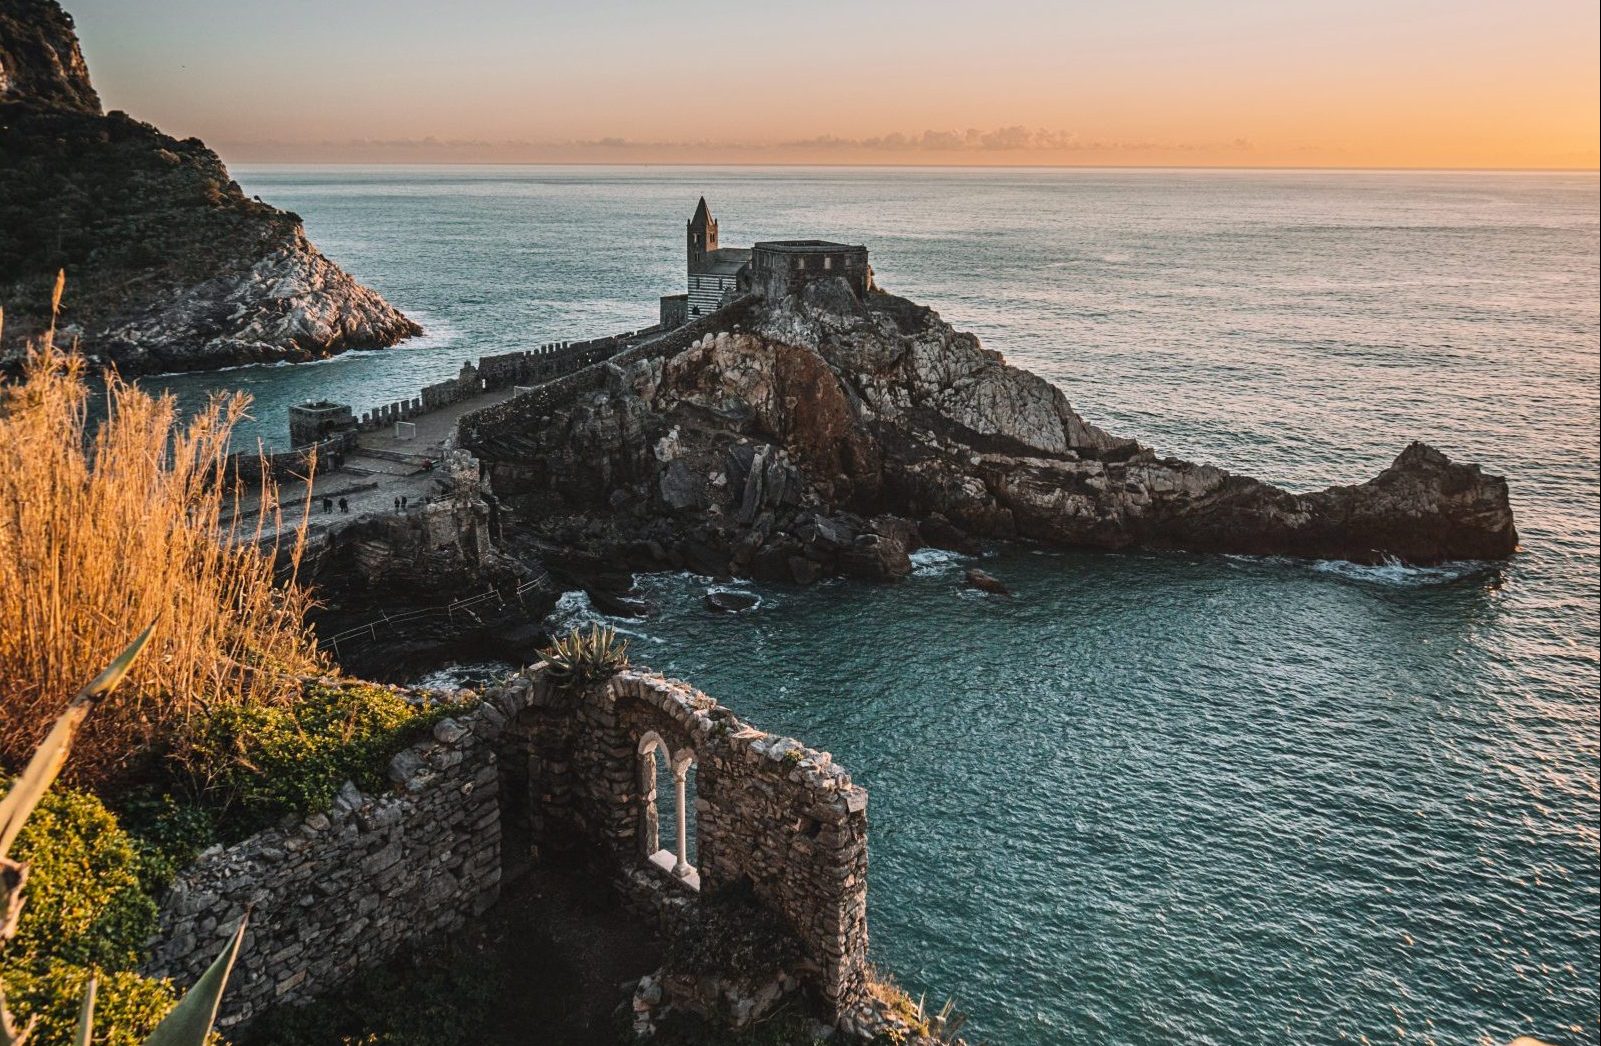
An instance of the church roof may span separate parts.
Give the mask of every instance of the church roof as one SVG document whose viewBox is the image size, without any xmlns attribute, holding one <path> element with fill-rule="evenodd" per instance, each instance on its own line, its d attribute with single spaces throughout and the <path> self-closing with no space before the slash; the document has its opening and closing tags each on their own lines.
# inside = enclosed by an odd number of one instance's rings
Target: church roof
<svg viewBox="0 0 1601 1046">
<path fill-rule="evenodd" d="M 699 199 L 698 205 L 691 220 L 691 224 L 699 224 L 703 225 L 711 220 L 710 210 L 703 195 Z"/>
<path fill-rule="evenodd" d="M 751 248 L 721 248 L 714 251 L 706 252 L 704 265 L 697 270 L 697 274 L 720 275 L 734 276 L 751 258 Z"/>
</svg>

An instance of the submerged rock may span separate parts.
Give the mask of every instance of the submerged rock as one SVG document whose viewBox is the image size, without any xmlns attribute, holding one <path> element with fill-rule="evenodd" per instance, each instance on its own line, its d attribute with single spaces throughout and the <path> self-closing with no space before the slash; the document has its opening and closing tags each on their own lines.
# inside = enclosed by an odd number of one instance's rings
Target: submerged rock
<svg viewBox="0 0 1601 1046">
<path fill-rule="evenodd" d="M 49 327 L 52 285 L 60 269 L 68 274 L 56 340 L 113 363 L 125 374 L 206 369 L 234 364 L 322 358 L 352 349 L 381 348 L 421 332 L 421 328 L 320 253 L 306 238 L 299 217 L 245 196 L 216 154 L 195 138 L 177 140 L 120 112 L 102 113 L 69 17 L 54 0 L 0 0 L 0 304 L 6 314 L 0 369 L 19 363 L 25 343 Z"/>
<path fill-rule="evenodd" d="M 977 568 L 970 568 L 966 571 L 965 580 L 968 586 L 987 593 L 1011 597 L 1012 593 L 1004 583 L 987 572 Z"/>
<path fill-rule="evenodd" d="M 1082 420 L 1059 388 L 1006 362 L 924 306 L 880 292 L 861 300 L 828 284 L 820 281 L 778 302 L 749 297 L 724 308 L 692 330 L 607 365 L 606 379 L 562 408 L 543 402 L 523 415 L 504 411 L 489 424 L 463 423 L 463 438 L 485 461 L 496 491 L 518 508 L 523 523 L 555 542 L 616 550 L 660 549 L 655 561 L 708 573 L 802 582 L 826 575 L 894 578 L 911 571 L 907 554 L 925 543 L 971 551 L 976 539 L 1025 538 L 1060 546 L 1166 549 L 1415 563 L 1507 557 L 1518 544 L 1505 481 L 1418 443 L 1406 448 L 1382 474 L 1366 483 L 1299 495 L 1216 467 L 1170 459 Z"/>
<path fill-rule="evenodd" d="M 703 599 L 709 609 L 724 613 L 737 613 L 753 609 L 759 605 L 760 601 L 759 597 L 749 593 L 724 590 L 708 590 Z"/>
</svg>

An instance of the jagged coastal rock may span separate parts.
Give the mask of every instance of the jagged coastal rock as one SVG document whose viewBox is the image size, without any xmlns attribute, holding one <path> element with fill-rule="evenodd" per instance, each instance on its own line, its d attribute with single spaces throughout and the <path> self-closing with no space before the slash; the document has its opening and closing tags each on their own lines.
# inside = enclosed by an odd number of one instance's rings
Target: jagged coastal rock
<svg viewBox="0 0 1601 1046">
<path fill-rule="evenodd" d="M 320 599 L 311 619 L 345 670 L 376 680 L 405 680 L 451 660 L 522 660 L 545 634 L 540 622 L 553 610 L 562 591 L 547 577 L 503 551 L 494 538 L 498 528 L 495 508 L 483 495 L 477 463 L 464 453 L 451 452 L 433 475 L 440 495 L 405 513 L 370 513 L 312 543 L 300 575 L 315 585 Z M 468 604 L 457 612 L 445 608 L 456 600 Z M 382 629 L 362 627 L 383 619 Z"/>
<path fill-rule="evenodd" d="M 354 349 L 381 348 L 422 332 L 419 326 L 324 256 L 306 237 L 299 217 L 245 196 L 216 154 L 197 139 L 177 140 L 120 112 L 103 114 L 70 19 L 55 0 L 0 0 L 0 302 L 7 318 L 0 347 L 0 368 L 17 364 L 26 341 L 48 326 L 52 284 L 59 269 L 68 272 L 57 341 L 116 364 L 124 374 L 205 369 L 250 362 L 307 361 Z"/>
<path fill-rule="evenodd" d="M 546 540 L 718 576 L 740 575 L 805 582 L 827 574 L 890 578 L 910 572 L 908 552 L 924 544 L 963 549 L 979 538 L 1025 538 L 1060 546 L 1165 549 L 1416 563 L 1507 557 L 1518 543 L 1505 481 L 1415 442 L 1369 483 L 1298 495 L 1215 467 L 1172 459 L 1085 422 L 1051 383 L 1012 366 L 924 306 L 876 290 L 861 296 L 837 278 L 817 280 L 774 300 L 751 294 L 702 320 L 691 344 L 604 364 L 604 386 L 564 401 L 536 396 L 463 424 L 463 437 L 485 462 L 496 489 Z"/>
</svg>

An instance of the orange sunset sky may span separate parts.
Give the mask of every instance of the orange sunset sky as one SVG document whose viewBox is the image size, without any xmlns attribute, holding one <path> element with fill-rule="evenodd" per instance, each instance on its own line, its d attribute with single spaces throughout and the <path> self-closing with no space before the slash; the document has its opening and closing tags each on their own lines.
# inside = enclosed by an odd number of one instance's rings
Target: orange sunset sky
<svg viewBox="0 0 1601 1046">
<path fill-rule="evenodd" d="M 1025 164 L 1594 168 L 1598 161 L 1601 20 L 1595 0 L 1394 0 L 1390 2 L 1040 2 L 1013 0 L 683 4 L 611 0 L 559 5 L 505 0 L 220 3 L 197 0 L 69 0 L 103 101 L 177 134 L 201 136 L 229 161 Z"/>
</svg>

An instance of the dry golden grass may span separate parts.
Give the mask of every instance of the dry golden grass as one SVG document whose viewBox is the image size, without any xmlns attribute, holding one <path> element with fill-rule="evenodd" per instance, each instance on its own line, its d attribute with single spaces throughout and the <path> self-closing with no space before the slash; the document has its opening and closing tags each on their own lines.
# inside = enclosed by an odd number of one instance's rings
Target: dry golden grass
<svg viewBox="0 0 1601 1046">
<path fill-rule="evenodd" d="M 120 692 L 95 711 L 76 741 L 70 776 L 91 786 L 112 781 L 143 753 L 158 750 L 184 760 L 191 731 L 207 710 L 222 705 L 280 701 L 296 692 L 299 675 L 327 670 L 304 619 L 312 598 L 295 580 L 305 539 L 304 520 L 281 538 L 276 489 L 269 480 L 248 495 L 261 509 L 242 532 L 240 487 L 224 482 L 230 434 L 249 401 L 242 394 L 219 399 L 183 424 L 170 396 L 154 397 L 107 374 L 105 421 L 91 430 L 80 359 L 56 350 L 49 336 L 30 350 L 21 381 L 0 385 L 0 763 L 19 768 L 74 690 L 153 621 L 155 636 Z M 288 577 L 274 580 L 279 541 L 287 541 Z"/>
</svg>

